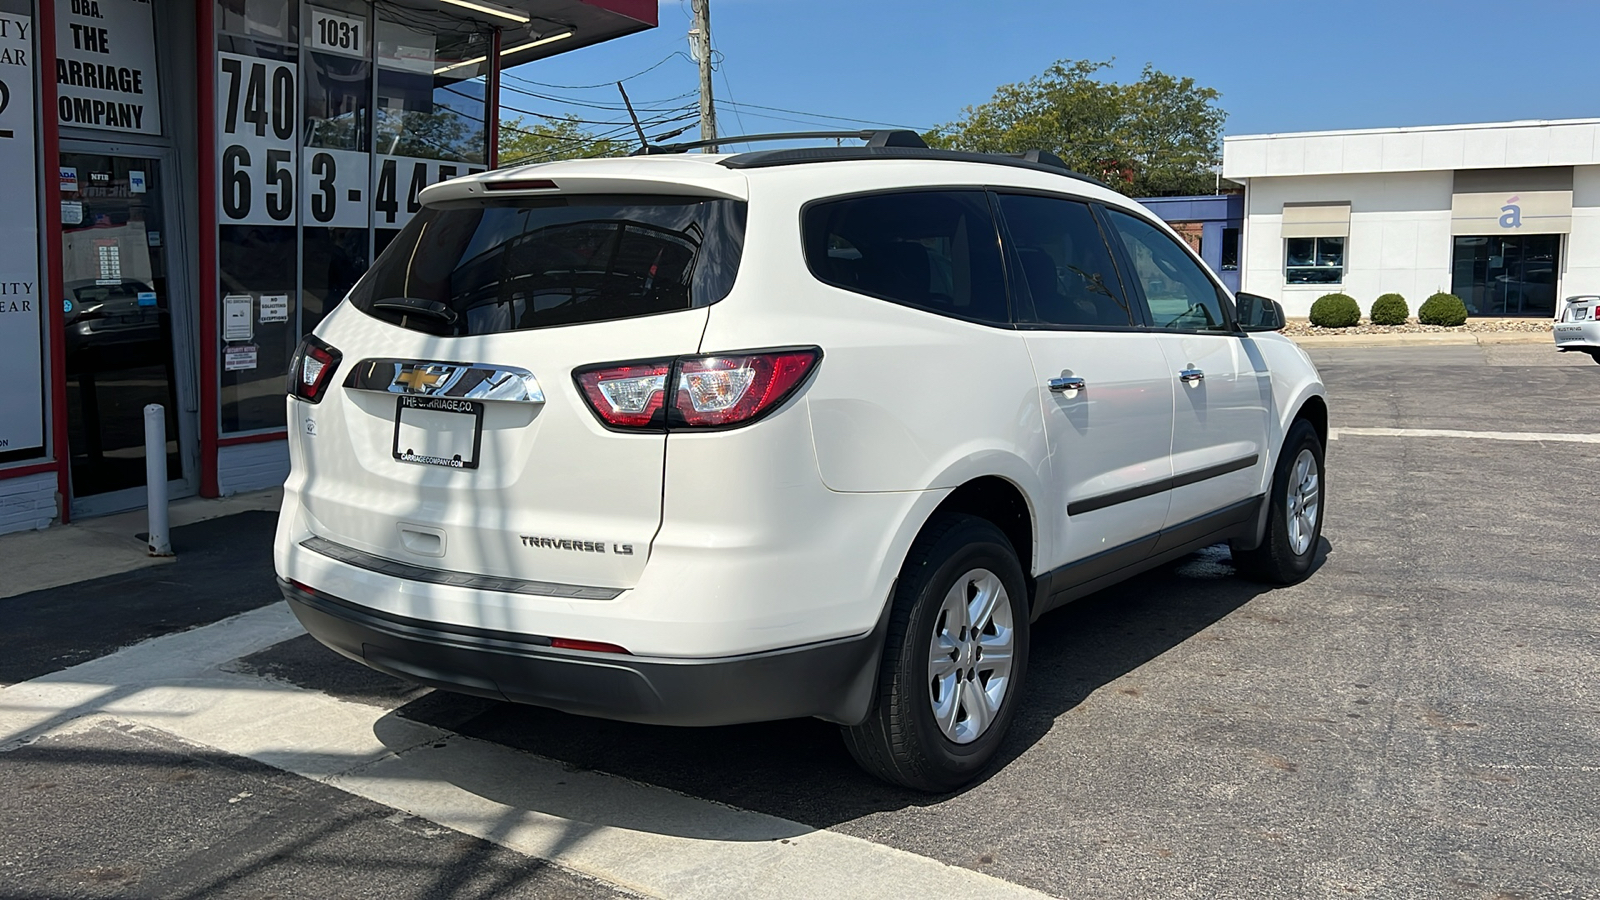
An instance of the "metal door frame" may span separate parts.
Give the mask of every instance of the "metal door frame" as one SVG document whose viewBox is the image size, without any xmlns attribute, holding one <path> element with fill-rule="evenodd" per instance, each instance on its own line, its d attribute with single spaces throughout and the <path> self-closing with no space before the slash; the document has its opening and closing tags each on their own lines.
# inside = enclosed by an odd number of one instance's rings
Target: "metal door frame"
<svg viewBox="0 0 1600 900">
<path fill-rule="evenodd" d="M 168 496 L 174 499 L 198 494 L 200 467 L 198 408 L 198 329 L 195 285 L 190 283 L 188 215 L 180 188 L 179 154 L 163 140 L 148 144 L 135 140 L 87 140 L 69 136 L 64 128 L 60 141 L 60 154 L 82 154 L 154 160 L 159 165 L 161 199 L 164 213 L 162 249 L 166 252 L 169 322 L 172 332 L 174 386 L 179 408 L 174 412 L 178 427 L 177 439 L 182 478 L 168 481 Z M 145 506 L 146 488 L 135 487 L 84 497 L 69 497 L 73 518 L 105 515 Z M 65 448 L 69 469 L 72 448 Z M 59 166 L 59 158 L 49 165 Z"/>
</svg>

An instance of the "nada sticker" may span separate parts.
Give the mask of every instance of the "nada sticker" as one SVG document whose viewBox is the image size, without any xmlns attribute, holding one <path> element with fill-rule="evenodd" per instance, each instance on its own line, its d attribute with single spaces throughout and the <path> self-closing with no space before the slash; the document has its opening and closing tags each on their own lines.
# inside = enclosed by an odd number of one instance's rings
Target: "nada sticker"
<svg viewBox="0 0 1600 900">
<path fill-rule="evenodd" d="M 129 189 L 131 193 L 146 193 L 147 189 L 146 176 L 144 171 L 138 170 L 130 170 L 128 174 L 128 179 Z"/>
<path fill-rule="evenodd" d="M 77 192 L 79 189 L 77 171 L 75 167 L 63 166 L 59 168 L 59 174 L 60 190 L 64 192 Z"/>
</svg>

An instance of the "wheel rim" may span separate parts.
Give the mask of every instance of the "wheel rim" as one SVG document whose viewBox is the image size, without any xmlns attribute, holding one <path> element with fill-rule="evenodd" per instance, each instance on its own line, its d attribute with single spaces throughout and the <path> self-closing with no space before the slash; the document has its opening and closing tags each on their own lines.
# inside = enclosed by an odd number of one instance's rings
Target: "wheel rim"
<svg viewBox="0 0 1600 900">
<path fill-rule="evenodd" d="M 1295 555 L 1303 555 L 1309 551 L 1315 534 L 1320 510 L 1320 479 L 1315 456 L 1310 449 L 1302 449 L 1291 468 L 1286 503 L 1289 544 Z"/>
<path fill-rule="evenodd" d="M 930 697 L 934 719 L 945 736 L 957 744 L 968 744 L 984 734 L 997 717 L 1010 685 L 1015 646 L 1015 634 L 1009 597 L 999 577 L 989 569 L 975 568 L 958 579 L 947 593 L 935 619 L 929 657 Z"/>
</svg>

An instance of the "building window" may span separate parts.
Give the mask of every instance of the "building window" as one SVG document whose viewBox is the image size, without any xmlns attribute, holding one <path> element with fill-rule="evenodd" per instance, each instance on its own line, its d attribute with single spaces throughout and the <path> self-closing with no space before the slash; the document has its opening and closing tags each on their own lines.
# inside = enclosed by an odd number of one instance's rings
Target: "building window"
<svg viewBox="0 0 1600 900">
<path fill-rule="evenodd" d="M 1339 284 L 1343 277 L 1346 237 L 1324 237 L 1314 238 L 1297 237 L 1285 239 L 1286 254 L 1285 271 L 1286 284 Z"/>
<path fill-rule="evenodd" d="M 1240 235 L 1240 227 L 1225 227 L 1222 232 L 1221 267 L 1222 271 L 1238 271 L 1238 262 Z"/>
</svg>

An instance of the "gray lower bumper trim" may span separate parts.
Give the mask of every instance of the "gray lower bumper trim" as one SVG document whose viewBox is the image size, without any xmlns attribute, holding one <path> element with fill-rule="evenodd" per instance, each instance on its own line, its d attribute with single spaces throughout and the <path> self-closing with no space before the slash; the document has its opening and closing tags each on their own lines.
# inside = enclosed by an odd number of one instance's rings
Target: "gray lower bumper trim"
<svg viewBox="0 0 1600 900">
<path fill-rule="evenodd" d="M 300 542 L 301 546 L 316 553 L 356 567 L 407 580 L 473 589 L 572 599 L 597 600 L 613 600 L 622 594 L 622 589 L 553 583 L 435 569 L 395 561 L 354 549 L 320 537 L 312 537 Z"/>
</svg>

